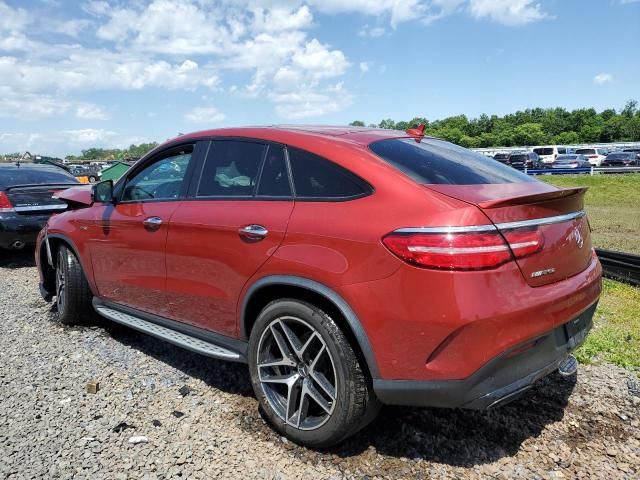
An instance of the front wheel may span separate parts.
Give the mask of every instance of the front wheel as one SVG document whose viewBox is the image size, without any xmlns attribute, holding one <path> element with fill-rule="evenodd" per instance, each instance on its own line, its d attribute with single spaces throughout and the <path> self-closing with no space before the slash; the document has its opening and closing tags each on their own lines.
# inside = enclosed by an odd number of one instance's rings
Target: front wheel
<svg viewBox="0 0 640 480">
<path fill-rule="evenodd" d="M 91 304 L 92 295 L 81 266 L 75 254 L 65 246 L 61 246 L 58 251 L 57 256 L 55 277 L 56 295 L 56 305 L 60 322 L 67 325 L 74 325 L 79 324 L 94 314 Z"/>
<path fill-rule="evenodd" d="M 254 391 L 267 418 L 276 430 L 298 444 L 316 448 L 328 447 L 334 445 L 360 429 L 373 419 L 379 408 L 379 403 L 373 394 L 371 386 L 348 340 L 332 318 L 312 304 L 291 299 L 274 301 L 261 312 L 251 333 L 249 344 L 249 365 Z"/>
</svg>

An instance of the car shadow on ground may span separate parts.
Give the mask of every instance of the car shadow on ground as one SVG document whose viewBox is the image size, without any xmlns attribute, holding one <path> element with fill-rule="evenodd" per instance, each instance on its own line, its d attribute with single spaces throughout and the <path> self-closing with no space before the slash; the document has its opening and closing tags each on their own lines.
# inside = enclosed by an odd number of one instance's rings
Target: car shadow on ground
<svg viewBox="0 0 640 480">
<path fill-rule="evenodd" d="M 0 249 L 0 268 L 15 269 L 33 267 L 35 266 L 34 249 L 30 247 L 25 247 L 24 249 L 16 251 Z"/>
<path fill-rule="evenodd" d="M 542 380 L 517 400 L 493 410 L 481 411 L 455 409 L 384 407 L 375 421 L 362 431 L 331 451 L 341 457 L 353 457 L 373 445 L 379 454 L 395 457 L 426 460 L 455 466 L 470 467 L 492 462 L 516 454 L 526 439 L 539 436 L 547 425 L 562 420 L 570 396 L 576 384 L 576 375 L 567 378 L 554 374 Z"/>
<path fill-rule="evenodd" d="M 576 375 L 567 378 L 554 374 L 542 380 L 520 398 L 507 405 L 490 411 L 454 410 L 430 408 L 383 407 L 377 418 L 367 427 L 335 448 L 320 452 L 307 452 L 312 455 L 334 455 L 349 463 L 367 455 L 372 446 L 378 454 L 389 457 L 430 461 L 456 466 L 468 467 L 489 463 L 517 453 L 524 441 L 540 435 L 546 426 L 562 419 L 570 396 L 576 384 Z M 110 322 L 97 320 L 112 338 L 183 372 L 187 377 L 196 378 L 213 388 L 245 397 L 254 397 L 246 365 L 210 359 Z M 275 441 L 279 441 L 279 435 L 265 426 L 256 406 L 255 413 L 244 419 L 248 435 L 258 430 L 271 433 Z"/>
</svg>

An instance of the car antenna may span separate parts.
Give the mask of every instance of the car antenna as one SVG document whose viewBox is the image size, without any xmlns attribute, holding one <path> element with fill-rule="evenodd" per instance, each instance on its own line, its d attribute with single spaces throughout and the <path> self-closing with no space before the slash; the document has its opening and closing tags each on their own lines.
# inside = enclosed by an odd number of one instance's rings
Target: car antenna
<svg viewBox="0 0 640 480">
<path fill-rule="evenodd" d="M 417 126 L 418 127 L 411 128 L 406 130 L 406 133 L 413 138 L 414 138 L 417 143 L 421 143 L 419 142 L 424 138 L 425 134 L 424 133 L 426 127 L 426 123 L 422 123 Z"/>
</svg>

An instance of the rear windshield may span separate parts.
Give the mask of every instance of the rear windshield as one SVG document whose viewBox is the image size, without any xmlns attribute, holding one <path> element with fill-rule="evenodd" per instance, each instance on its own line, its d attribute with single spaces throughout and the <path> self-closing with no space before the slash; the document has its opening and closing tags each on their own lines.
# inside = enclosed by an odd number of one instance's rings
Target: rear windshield
<svg viewBox="0 0 640 480">
<path fill-rule="evenodd" d="M 26 167 L 22 168 L 18 167 L 4 168 L 0 167 L 0 188 L 5 188 L 18 185 L 45 184 L 68 183 L 79 183 L 74 177 L 61 169 L 39 169 Z"/>
<path fill-rule="evenodd" d="M 589 148 L 586 148 L 582 149 L 576 149 L 575 152 L 577 154 L 594 154 L 596 153 L 595 149 Z"/>
<path fill-rule="evenodd" d="M 631 155 L 627 153 L 612 153 L 607 156 L 608 159 L 624 159 L 629 158 L 633 155 Z"/>
<path fill-rule="evenodd" d="M 554 153 L 553 148 L 534 148 L 533 151 L 534 152 L 539 155 L 551 155 Z"/>
<path fill-rule="evenodd" d="M 578 157 L 578 155 L 561 155 L 557 157 L 557 161 L 572 160 L 576 160 Z"/>
<path fill-rule="evenodd" d="M 528 159 L 528 155 L 524 154 L 514 154 L 509 157 L 509 160 L 512 162 L 523 162 L 527 160 Z"/>
<path fill-rule="evenodd" d="M 527 175 L 475 152 L 438 139 L 426 138 L 418 143 L 414 139 L 388 139 L 375 142 L 368 146 L 372 151 L 386 161 L 419 183 L 428 184 L 448 184 L 461 185 L 530 182 L 536 181 Z"/>
</svg>

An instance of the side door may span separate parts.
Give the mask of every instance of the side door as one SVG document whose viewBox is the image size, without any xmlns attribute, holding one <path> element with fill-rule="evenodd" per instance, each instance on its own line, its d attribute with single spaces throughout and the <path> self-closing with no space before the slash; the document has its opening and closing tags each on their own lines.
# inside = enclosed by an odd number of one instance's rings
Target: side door
<svg viewBox="0 0 640 480">
<path fill-rule="evenodd" d="M 90 248 L 96 286 L 102 298 L 150 313 L 166 316 L 168 311 L 165 290 L 166 275 L 165 252 L 169 222 L 180 201 L 187 193 L 195 156 L 198 150 L 196 144 L 191 143 L 172 147 L 155 155 L 120 181 L 115 190 L 115 200 L 113 204 L 105 204 L 97 208 L 92 227 L 94 231 L 91 236 Z"/>
<path fill-rule="evenodd" d="M 168 235 L 166 255 L 167 273 L 167 292 L 171 318 L 228 336 L 237 336 L 236 309 L 239 295 L 245 283 L 276 250 L 284 238 L 288 221 L 294 206 L 288 164 L 283 146 L 257 141 L 230 139 L 211 141 L 197 184 L 190 190 L 190 198 L 182 202 L 171 218 Z"/>
</svg>

